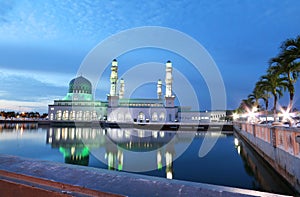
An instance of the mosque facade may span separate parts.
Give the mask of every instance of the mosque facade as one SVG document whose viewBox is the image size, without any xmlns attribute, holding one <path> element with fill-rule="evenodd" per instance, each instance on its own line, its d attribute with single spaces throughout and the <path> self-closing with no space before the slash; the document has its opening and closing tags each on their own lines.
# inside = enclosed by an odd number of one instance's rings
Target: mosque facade
<svg viewBox="0 0 300 197">
<path fill-rule="evenodd" d="M 157 98 L 149 99 L 124 98 L 125 88 L 125 83 L 124 79 L 118 79 L 118 64 L 117 60 L 113 60 L 111 65 L 110 84 L 110 90 L 106 101 L 100 101 L 94 100 L 92 89 L 92 85 L 90 81 L 82 76 L 72 79 L 69 84 L 69 89 L 67 94 L 62 100 L 54 100 L 54 103 L 49 105 L 48 110 L 48 116 L 50 121 L 97 121 L 120 122 L 140 122 L 158 122 L 209 122 L 213 120 L 217 121 L 226 116 L 225 111 L 209 112 L 197 112 L 188 110 L 183 111 L 181 107 L 174 105 L 175 97 L 172 93 L 173 78 L 172 73 L 173 68 L 171 60 L 166 63 L 165 76 L 165 93 L 163 96 L 162 87 L 162 80 L 158 79 L 157 84 Z"/>
</svg>

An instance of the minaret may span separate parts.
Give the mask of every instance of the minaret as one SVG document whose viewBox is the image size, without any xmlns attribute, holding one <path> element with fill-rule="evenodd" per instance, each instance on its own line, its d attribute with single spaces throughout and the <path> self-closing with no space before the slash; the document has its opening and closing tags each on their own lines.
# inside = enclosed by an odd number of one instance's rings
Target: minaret
<svg viewBox="0 0 300 197">
<path fill-rule="evenodd" d="M 111 71 L 110 81 L 111 83 L 110 92 L 110 96 L 116 96 L 116 92 L 118 76 L 118 63 L 116 59 L 115 58 L 112 62 Z"/>
<path fill-rule="evenodd" d="M 174 108 L 174 104 L 175 96 L 172 95 L 172 84 L 173 80 L 172 73 L 172 65 L 171 61 L 167 61 L 166 66 L 166 72 L 165 83 L 166 87 L 165 100 L 165 107 L 170 108 Z M 169 111 L 167 117 L 167 121 L 174 121 L 175 119 L 175 114 L 170 112 L 169 114 Z"/>
<path fill-rule="evenodd" d="M 123 98 L 124 97 L 125 87 L 125 83 L 123 78 L 121 78 L 120 83 L 119 98 Z"/>
<path fill-rule="evenodd" d="M 172 97 L 172 83 L 173 79 L 172 74 L 172 65 L 171 61 L 167 61 L 166 66 L 166 78 L 165 76 L 166 90 L 165 97 Z"/>
<path fill-rule="evenodd" d="M 162 82 L 160 78 L 157 83 L 157 95 L 158 99 L 161 99 L 162 97 Z"/>
</svg>

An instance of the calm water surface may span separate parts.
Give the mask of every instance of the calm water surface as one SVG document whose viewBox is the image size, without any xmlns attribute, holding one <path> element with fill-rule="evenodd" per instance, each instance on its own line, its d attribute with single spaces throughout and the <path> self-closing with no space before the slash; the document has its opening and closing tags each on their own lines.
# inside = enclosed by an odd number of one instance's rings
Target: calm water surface
<svg viewBox="0 0 300 197">
<path fill-rule="evenodd" d="M 284 194 L 294 194 L 294 191 L 246 144 L 241 140 L 231 134 L 221 134 L 221 132 L 208 132 L 208 139 L 217 141 L 209 153 L 203 157 L 198 156 L 200 146 L 203 142 L 206 132 L 168 132 L 132 129 L 70 128 L 38 128 L 36 124 L 0 124 L 0 154 L 7 154 L 42 160 L 46 160 L 65 163 L 88 166 L 113 170 L 126 171 L 148 175 L 168 178 L 228 186 L 274 192 Z"/>
</svg>

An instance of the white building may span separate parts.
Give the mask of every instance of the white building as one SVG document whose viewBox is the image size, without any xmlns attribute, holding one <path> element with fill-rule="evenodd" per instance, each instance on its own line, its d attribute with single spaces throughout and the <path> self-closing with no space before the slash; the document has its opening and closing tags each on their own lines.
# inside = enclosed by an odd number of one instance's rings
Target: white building
<svg viewBox="0 0 300 197">
<path fill-rule="evenodd" d="M 93 100 L 92 86 L 89 80 L 81 76 L 71 80 L 69 84 L 69 90 L 66 96 L 61 100 L 55 100 L 53 104 L 49 105 L 48 112 L 49 119 L 52 121 L 98 121 L 121 122 L 202 122 L 220 121 L 220 120 L 227 115 L 225 111 L 215 111 L 207 112 L 191 111 L 186 107 L 174 106 L 175 97 L 172 91 L 173 80 L 172 71 L 173 69 L 171 61 L 166 62 L 165 89 L 165 94 L 162 93 L 162 80 L 158 79 L 157 86 L 157 98 L 149 99 L 124 98 L 125 88 L 125 79 L 118 80 L 118 64 L 117 60 L 113 60 L 111 65 L 110 86 L 110 90 L 106 101 L 97 101 Z M 119 85 L 119 93 L 117 90 Z"/>
</svg>

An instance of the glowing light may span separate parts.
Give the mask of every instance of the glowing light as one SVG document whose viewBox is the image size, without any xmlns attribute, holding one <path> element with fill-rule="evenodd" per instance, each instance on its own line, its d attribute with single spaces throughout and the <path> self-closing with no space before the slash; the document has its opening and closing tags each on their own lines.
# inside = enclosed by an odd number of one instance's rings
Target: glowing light
<svg viewBox="0 0 300 197">
<path fill-rule="evenodd" d="M 252 109 L 252 112 L 256 112 L 258 109 L 255 105 Z"/>
<path fill-rule="evenodd" d="M 166 178 L 168 179 L 172 179 L 173 178 L 172 171 L 171 173 L 170 171 L 166 173 Z"/>
<path fill-rule="evenodd" d="M 237 138 L 235 138 L 234 141 L 235 146 L 238 146 L 239 144 L 239 142 Z"/>
<path fill-rule="evenodd" d="M 250 109 L 246 107 L 246 109 L 247 113 L 246 113 L 241 116 L 249 119 L 247 121 L 251 123 L 253 123 L 257 122 L 258 118 L 257 120 L 256 114 L 257 116 L 256 110 L 257 112 L 257 107 L 253 107 L 250 111 Z"/>
<path fill-rule="evenodd" d="M 293 113 L 290 113 L 290 109 L 288 107 L 286 110 L 281 107 L 280 108 L 280 112 L 282 112 L 277 115 L 282 117 L 282 122 L 287 121 L 291 122 L 293 121 L 292 117 Z"/>
<path fill-rule="evenodd" d="M 235 113 L 233 113 L 233 120 L 235 120 L 239 118 L 239 114 Z"/>
<path fill-rule="evenodd" d="M 241 147 L 239 146 L 238 145 L 237 150 L 237 151 L 240 156 Z"/>
</svg>

